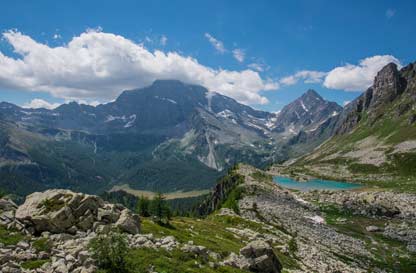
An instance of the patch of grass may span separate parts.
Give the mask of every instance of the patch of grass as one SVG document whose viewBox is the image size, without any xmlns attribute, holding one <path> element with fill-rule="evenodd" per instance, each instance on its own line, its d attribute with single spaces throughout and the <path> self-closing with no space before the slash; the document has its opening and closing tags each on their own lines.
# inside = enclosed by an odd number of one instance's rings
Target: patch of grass
<svg viewBox="0 0 416 273">
<path fill-rule="evenodd" d="M 414 177 L 416 173 L 416 153 L 396 153 L 391 156 L 391 160 L 393 161 L 394 169 L 396 171 L 402 176 L 412 176 Z"/>
<path fill-rule="evenodd" d="M 32 246 L 37 250 L 35 251 L 42 252 L 40 251 L 49 252 L 47 253 L 51 252 L 53 246 L 51 242 L 46 238 L 40 238 L 33 242 Z"/>
<path fill-rule="evenodd" d="M 348 166 L 349 170 L 355 173 L 362 173 L 371 174 L 378 173 L 380 172 L 380 168 L 374 165 L 370 164 L 363 164 L 357 163 L 353 163 Z"/>
<path fill-rule="evenodd" d="M 50 262 L 50 259 L 41 259 L 37 260 L 34 260 L 26 261 L 20 264 L 22 268 L 30 270 L 37 269 L 43 266 L 45 263 Z"/>
<path fill-rule="evenodd" d="M 264 181 L 271 182 L 273 179 L 272 175 L 270 175 L 260 171 L 257 171 L 253 173 L 252 172 L 251 177 L 254 179 L 258 181 Z"/>
<path fill-rule="evenodd" d="M 292 255 L 295 255 L 296 251 L 297 253 L 298 247 L 295 237 L 292 237 L 289 241 L 288 245 L 289 251 Z"/>
<path fill-rule="evenodd" d="M 196 257 L 192 254 L 182 252 L 176 249 L 172 251 L 167 251 L 162 249 L 138 248 L 130 251 L 127 260 L 130 268 L 134 269 L 131 271 L 139 273 L 144 272 L 148 272 L 150 268 L 154 271 L 162 273 L 181 273 L 185 272 L 194 273 L 212 273 L 216 272 L 229 273 L 237 273 L 248 272 L 226 266 L 221 266 L 217 268 L 210 268 L 207 261 L 200 257 Z"/>
<path fill-rule="evenodd" d="M 5 245 L 15 245 L 22 240 L 25 239 L 25 236 L 19 232 L 11 230 L 6 229 L 4 226 L 0 226 L 0 243 L 4 244 Z"/>
<path fill-rule="evenodd" d="M 63 200 L 55 199 L 44 199 L 40 204 L 41 207 L 44 207 L 46 213 L 60 210 L 62 208 L 65 206 L 65 202 Z"/>
<path fill-rule="evenodd" d="M 244 246 L 242 241 L 234 236 L 235 235 L 224 228 L 228 227 L 243 228 L 244 224 L 234 225 L 234 222 L 227 224 L 214 218 L 204 219 L 198 219 L 182 217 L 172 218 L 170 227 L 161 226 L 148 219 L 143 219 L 142 224 L 142 233 L 153 233 L 156 237 L 160 237 L 172 235 L 181 243 L 187 243 L 188 241 L 192 241 L 197 245 L 202 245 L 213 251 L 214 251 L 220 254 L 224 257 L 228 255 L 232 252 L 238 253 L 239 249 Z"/>
<path fill-rule="evenodd" d="M 290 255 L 284 254 L 279 251 L 277 251 L 275 250 L 274 252 L 283 266 L 283 269 L 300 269 L 300 267 L 296 259 L 291 257 Z"/>
</svg>

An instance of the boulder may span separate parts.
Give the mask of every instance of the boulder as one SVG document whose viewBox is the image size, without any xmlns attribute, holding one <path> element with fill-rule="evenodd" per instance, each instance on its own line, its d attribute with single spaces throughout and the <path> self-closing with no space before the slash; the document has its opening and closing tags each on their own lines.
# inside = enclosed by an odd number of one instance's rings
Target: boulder
<svg viewBox="0 0 416 273">
<path fill-rule="evenodd" d="M 282 266 L 280 262 L 273 251 L 272 247 L 266 242 L 262 240 L 257 240 L 251 242 L 246 246 L 240 250 L 240 254 L 246 258 L 249 262 L 248 269 L 253 272 L 274 273 L 281 272 Z"/>
<path fill-rule="evenodd" d="M 377 232 L 382 230 L 379 228 L 379 227 L 371 225 L 372 226 L 367 226 L 366 229 L 366 231 L 371 232 Z"/>
<path fill-rule="evenodd" d="M 135 234 L 139 232 L 140 226 L 139 216 L 124 208 L 124 207 L 107 203 L 97 196 L 73 192 L 69 190 L 53 189 L 42 192 L 36 192 L 28 195 L 23 205 L 19 206 L 16 211 L 15 217 L 25 225 L 27 229 L 37 234 L 47 231 L 53 233 L 69 233 L 74 234 L 79 231 L 87 231 L 99 226 L 96 222 L 104 221 L 101 223 L 109 226 L 114 225 L 118 227 L 123 231 Z"/>
<path fill-rule="evenodd" d="M 251 242 L 240 250 L 240 255 L 232 253 L 223 263 L 224 265 L 228 265 L 253 272 L 264 273 L 280 273 L 282 269 L 282 265 L 273 251 L 272 247 L 266 242 L 262 240 L 256 240 Z"/>
<path fill-rule="evenodd" d="M 17 205 L 12 201 L 8 199 L 0 199 L 0 211 L 15 211 L 17 209 Z"/>
<path fill-rule="evenodd" d="M 140 219 L 138 215 L 137 214 L 133 214 L 130 210 L 126 209 L 124 209 L 121 213 L 119 218 L 115 225 L 117 227 L 121 230 L 128 233 L 132 234 L 136 234 L 139 233 L 140 229 Z"/>
</svg>

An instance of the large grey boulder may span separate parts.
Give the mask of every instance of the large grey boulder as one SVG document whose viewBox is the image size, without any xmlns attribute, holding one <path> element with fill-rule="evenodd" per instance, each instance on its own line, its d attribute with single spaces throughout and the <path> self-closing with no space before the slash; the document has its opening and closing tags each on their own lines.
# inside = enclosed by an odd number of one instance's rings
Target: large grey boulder
<svg viewBox="0 0 416 273">
<path fill-rule="evenodd" d="M 251 242 L 246 246 L 240 250 L 240 254 L 248 260 L 250 265 L 249 265 L 248 269 L 253 272 L 273 273 L 277 273 L 281 272 L 282 266 L 280 262 L 273 251 L 272 247 L 266 242 L 261 240 L 257 240 Z"/>
<path fill-rule="evenodd" d="M 262 240 L 256 240 L 251 242 L 240 250 L 240 256 L 233 253 L 222 264 L 233 266 L 241 269 L 248 270 L 252 272 L 265 273 L 280 273 L 282 269 L 282 265 L 273 251 L 272 247 L 266 242 Z"/>
<path fill-rule="evenodd" d="M 119 217 L 119 218 L 115 224 L 115 226 L 119 228 L 120 230 L 131 234 L 135 234 L 139 233 L 140 225 L 140 220 L 138 215 L 137 214 L 133 214 L 130 210 L 126 209 L 124 209 L 121 213 Z"/>
<path fill-rule="evenodd" d="M 69 190 L 53 189 L 42 192 L 36 192 L 27 196 L 25 203 L 16 210 L 15 217 L 24 223 L 27 229 L 33 231 L 33 233 L 40 233 L 46 231 L 54 233 L 74 233 L 78 231 L 88 231 L 100 225 L 113 225 L 119 227 L 124 231 L 134 234 L 138 233 L 140 229 L 140 221 L 138 216 L 121 206 L 107 203 L 97 196 L 73 192 Z"/>
</svg>

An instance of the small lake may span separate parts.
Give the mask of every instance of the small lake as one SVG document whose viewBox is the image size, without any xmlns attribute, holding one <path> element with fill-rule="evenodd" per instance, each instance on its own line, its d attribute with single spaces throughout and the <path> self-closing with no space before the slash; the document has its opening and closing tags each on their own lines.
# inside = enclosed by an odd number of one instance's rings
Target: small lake
<svg viewBox="0 0 416 273">
<path fill-rule="evenodd" d="M 348 190 L 357 189 L 362 187 L 362 185 L 358 184 L 342 182 L 329 180 L 315 179 L 310 180 L 306 182 L 299 182 L 291 178 L 279 176 L 275 176 L 273 179 L 275 183 L 285 188 L 293 189 L 302 191 L 319 190 Z"/>
</svg>

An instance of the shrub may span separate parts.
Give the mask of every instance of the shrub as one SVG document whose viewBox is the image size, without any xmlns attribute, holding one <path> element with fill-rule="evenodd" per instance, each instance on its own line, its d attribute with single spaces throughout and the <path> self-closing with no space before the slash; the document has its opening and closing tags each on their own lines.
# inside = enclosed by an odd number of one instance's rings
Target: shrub
<svg viewBox="0 0 416 273">
<path fill-rule="evenodd" d="M 33 242 L 33 247 L 39 252 L 43 251 L 46 252 L 50 252 L 52 249 L 52 243 L 46 238 L 41 238 Z"/>
<path fill-rule="evenodd" d="M 127 237 L 125 235 L 118 233 L 112 232 L 105 235 L 101 235 L 91 240 L 90 245 L 90 249 L 92 253 L 92 257 L 97 261 L 97 265 L 99 268 L 112 273 L 126 273 L 130 272 L 127 265 L 126 260 L 126 256 L 129 250 L 128 247 Z"/>
</svg>

